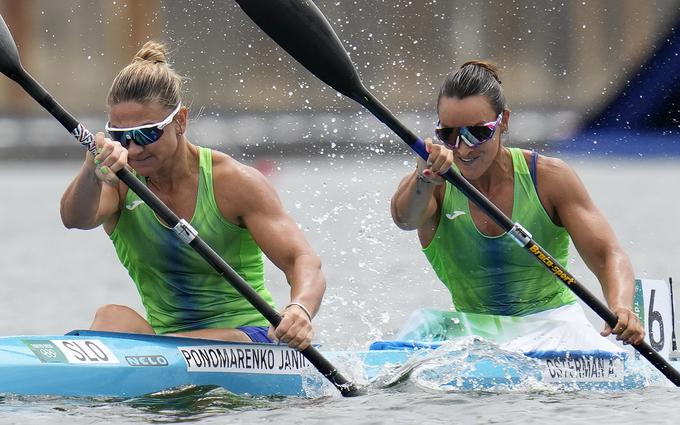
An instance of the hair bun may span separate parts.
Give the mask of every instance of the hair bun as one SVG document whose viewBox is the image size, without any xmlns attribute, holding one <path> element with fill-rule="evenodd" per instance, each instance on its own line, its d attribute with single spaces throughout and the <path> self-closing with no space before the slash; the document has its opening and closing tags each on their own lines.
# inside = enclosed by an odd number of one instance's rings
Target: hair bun
<svg viewBox="0 0 680 425">
<path fill-rule="evenodd" d="M 142 61 L 150 61 L 154 63 L 167 63 L 167 49 L 164 44 L 154 41 L 147 41 L 142 47 L 136 54 L 134 58 L 133 57 L 133 62 Z"/>
<path fill-rule="evenodd" d="M 164 44 L 156 41 L 147 41 L 136 54 L 131 62 L 127 65 L 116 75 L 109 91 L 107 102 L 110 105 L 131 101 L 146 104 L 157 101 L 169 110 L 173 110 L 181 101 L 182 95 L 182 83 L 183 77 L 176 73 L 168 62 L 167 54 L 168 50 Z"/>
<path fill-rule="evenodd" d="M 499 77 L 499 68 L 495 65 L 486 61 L 474 60 L 466 62 L 460 67 L 461 69 L 467 66 L 477 66 L 483 68 L 489 72 L 500 85 L 501 81 Z"/>
</svg>

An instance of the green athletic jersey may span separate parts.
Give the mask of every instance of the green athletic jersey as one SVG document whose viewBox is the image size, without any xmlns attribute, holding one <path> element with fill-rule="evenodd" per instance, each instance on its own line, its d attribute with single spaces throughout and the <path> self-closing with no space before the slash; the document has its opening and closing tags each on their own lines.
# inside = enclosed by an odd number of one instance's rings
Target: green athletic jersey
<svg viewBox="0 0 680 425">
<path fill-rule="evenodd" d="M 455 308 L 462 312 L 500 315 L 521 316 L 538 312 L 575 302 L 576 296 L 541 265 L 527 250 L 520 248 L 512 238 L 506 234 L 495 237 L 484 236 L 476 227 L 470 214 L 468 198 L 448 182 L 437 229 L 432 241 L 423 251 L 439 278 L 450 291 Z M 533 236 L 534 240 L 554 256 L 564 267 L 568 263 L 569 235 L 565 229 L 554 224 L 541 204 L 521 149 L 510 148 L 514 172 L 514 198 L 512 214 L 512 221 L 522 224 Z"/>
<path fill-rule="evenodd" d="M 172 229 L 161 223 L 153 211 L 132 190 L 128 190 L 125 203 L 114 231 L 110 236 L 120 260 L 136 285 L 147 313 L 147 320 L 156 332 L 160 334 L 207 328 L 233 328 L 241 326 L 267 326 L 267 320 L 222 277 L 192 248 L 178 238 Z M 218 209 L 213 190 L 212 167 L 212 153 L 210 149 L 199 148 L 199 183 L 195 211 L 190 223 L 198 232 L 200 237 L 242 277 L 249 283 L 258 294 L 274 307 L 272 297 L 264 284 L 264 262 L 262 253 L 249 231 L 227 221 Z"/>
</svg>

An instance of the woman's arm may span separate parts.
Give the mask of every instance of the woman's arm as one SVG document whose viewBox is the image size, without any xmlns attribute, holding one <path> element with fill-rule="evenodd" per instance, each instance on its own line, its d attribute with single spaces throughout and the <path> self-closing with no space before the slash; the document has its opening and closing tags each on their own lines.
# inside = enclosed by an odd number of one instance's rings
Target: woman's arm
<svg viewBox="0 0 680 425">
<path fill-rule="evenodd" d="M 556 214 L 555 220 L 568 231 L 576 248 L 588 267 L 595 275 L 600 283 L 608 306 L 618 316 L 618 321 L 613 331 L 607 324 L 602 334 L 606 336 L 613 332 L 619 340 L 635 344 L 643 340 L 644 332 L 640 322 L 632 309 L 634 290 L 634 273 L 630 260 L 618 242 L 613 230 L 607 220 L 591 199 L 585 187 L 573 169 L 559 159 L 541 157 L 543 163 L 539 180 Z"/>
<path fill-rule="evenodd" d="M 427 162 L 418 157 L 416 170 L 403 178 L 391 200 L 391 212 L 393 220 L 398 227 L 404 230 L 413 230 L 418 229 L 421 243 L 428 245 L 435 233 L 439 215 L 440 201 L 443 197 L 444 181 L 440 174 L 447 171 L 452 163 L 452 152 L 441 145 L 432 144 L 431 140 L 426 139 L 426 148 L 430 154 Z"/>
<path fill-rule="evenodd" d="M 308 243 L 299 227 L 285 211 L 275 190 L 269 181 L 260 172 L 230 159 L 232 170 L 225 173 L 216 173 L 218 181 L 214 182 L 216 195 L 221 210 L 231 209 L 228 216 L 236 215 L 239 222 L 247 228 L 264 253 L 285 275 L 290 287 L 290 303 L 283 312 L 283 319 L 273 334 L 275 338 L 303 351 L 310 344 L 313 334 L 311 319 L 318 311 L 327 285 L 321 269 L 321 260 Z"/>
<path fill-rule="evenodd" d="M 120 145 L 105 138 L 103 133 L 97 133 L 96 140 L 100 152 L 95 158 L 87 151 L 85 160 L 79 172 L 67 188 L 61 198 L 60 211 L 63 224 L 68 228 L 91 229 L 100 225 L 115 216 L 119 209 L 118 180 L 114 173 L 126 164 L 127 152 Z"/>
</svg>

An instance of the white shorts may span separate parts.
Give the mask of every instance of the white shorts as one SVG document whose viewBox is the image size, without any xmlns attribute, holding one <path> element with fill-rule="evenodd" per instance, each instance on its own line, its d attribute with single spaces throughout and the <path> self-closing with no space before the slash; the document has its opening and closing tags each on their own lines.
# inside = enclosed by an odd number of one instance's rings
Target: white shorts
<svg viewBox="0 0 680 425">
<path fill-rule="evenodd" d="M 569 305 L 521 317 L 525 325 L 526 333 L 502 344 L 502 348 L 525 352 L 561 351 L 566 350 L 620 352 L 626 351 L 622 346 L 618 346 L 608 339 L 601 336 L 599 331 L 595 329 L 586 316 L 581 306 L 577 302 Z"/>
</svg>

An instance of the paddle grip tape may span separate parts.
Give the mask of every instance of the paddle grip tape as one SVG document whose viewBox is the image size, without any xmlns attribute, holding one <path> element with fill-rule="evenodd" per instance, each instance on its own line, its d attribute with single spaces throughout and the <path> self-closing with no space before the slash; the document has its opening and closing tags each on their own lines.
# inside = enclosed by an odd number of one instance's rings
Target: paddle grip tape
<svg viewBox="0 0 680 425">
<path fill-rule="evenodd" d="M 198 232 L 184 219 L 180 219 L 178 223 L 172 228 L 179 238 L 179 239 L 188 244 L 192 242 L 198 235 Z"/>
<path fill-rule="evenodd" d="M 73 136 L 77 139 L 80 144 L 87 148 L 88 151 L 94 156 L 97 154 L 96 149 L 96 144 L 95 139 L 92 133 L 79 123 L 75 129 L 71 132 Z"/>
<path fill-rule="evenodd" d="M 522 247 L 524 247 L 531 241 L 532 235 L 523 227 L 518 223 L 514 223 L 513 227 L 507 232 L 513 239 L 516 243 Z"/>
</svg>

